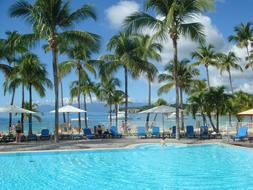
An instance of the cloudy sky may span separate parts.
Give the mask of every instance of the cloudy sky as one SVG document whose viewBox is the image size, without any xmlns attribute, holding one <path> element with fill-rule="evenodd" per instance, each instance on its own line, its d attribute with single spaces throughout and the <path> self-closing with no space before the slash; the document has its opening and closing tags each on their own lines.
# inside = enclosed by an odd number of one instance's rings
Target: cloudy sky
<svg viewBox="0 0 253 190">
<path fill-rule="evenodd" d="M 228 43 L 227 38 L 229 35 L 233 34 L 233 28 L 241 22 L 253 21 L 252 9 L 253 5 L 253 0 L 245 0 L 241 1 L 237 0 L 217 0 L 216 5 L 216 9 L 214 12 L 203 15 L 198 15 L 195 20 L 202 23 L 205 27 L 206 38 L 208 43 L 212 43 L 217 51 L 227 52 L 234 51 L 241 59 L 240 63 L 243 67 L 245 63 L 244 59 L 246 52 L 244 49 L 238 49 L 234 44 Z M 124 18 L 134 12 L 143 10 L 144 0 L 133 0 L 129 1 L 123 0 L 73 0 L 71 7 L 73 10 L 79 7 L 84 3 L 90 4 L 95 7 L 98 17 L 96 22 L 88 20 L 80 23 L 73 28 L 75 29 L 84 30 L 99 34 L 102 38 L 101 52 L 93 57 L 95 58 L 104 53 L 106 53 L 106 43 L 111 37 L 122 29 L 121 25 Z M 0 0 L 0 15 L 1 21 L 0 34 L 0 38 L 5 38 L 5 32 L 10 31 L 17 30 L 22 33 L 31 33 L 31 27 L 21 19 L 13 19 L 8 16 L 8 10 L 11 4 L 15 2 L 15 0 L 4 1 L 5 0 Z M 148 93 L 147 83 L 144 77 L 142 77 L 136 81 L 130 78 L 129 87 L 129 95 L 133 101 L 140 102 L 147 102 L 147 91 Z M 253 93 L 253 71 L 248 70 L 242 73 L 238 71 L 233 71 L 232 74 L 234 86 L 236 90 L 243 90 L 250 93 Z M 179 41 L 179 58 L 190 58 L 190 54 L 197 46 L 197 44 L 186 38 L 181 37 Z M 224 85 L 228 85 L 228 77 L 225 72 L 222 76 L 215 68 L 210 68 L 211 85 L 215 86 Z M 42 62 L 46 64 L 50 79 L 52 78 L 51 53 L 45 54 L 40 47 L 46 42 L 42 42 L 32 51 L 38 54 Z M 162 72 L 163 66 L 171 59 L 173 54 L 171 41 L 169 41 L 163 44 L 164 48 L 162 55 L 162 63 L 156 63 L 161 73 Z M 64 99 L 67 103 L 69 99 L 69 86 L 71 81 L 76 80 L 76 73 L 72 73 L 64 79 Z M 40 98 L 35 92 L 33 99 L 40 104 L 52 103 L 54 98 L 53 91 L 47 90 L 46 97 Z M 9 95 L 3 96 L 3 89 L 0 92 L 1 97 L 0 104 L 9 104 L 11 96 Z M 152 99 L 157 100 L 157 90 L 160 86 L 156 81 L 152 86 Z M 172 103 L 175 99 L 174 91 L 169 92 L 171 93 L 161 96 Z M 21 104 L 20 95 L 21 93 L 19 88 L 15 100 L 16 104 Z M 123 72 L 119 71 L 117 75 L 122 81 L 122 89 L 124 88 L 123 83 Z M 205 78 L 205 73 L 202 67 L 200 67 L 201 73 L 201 78 Z M 0 82 L 2 86 L 4 80 L 3 75 L 0 73 Z M 61 56 L 59 61 L 64 61 L 68 57 Z M 28 94 L 25 95 L 28 99 Z"/>
</svg>

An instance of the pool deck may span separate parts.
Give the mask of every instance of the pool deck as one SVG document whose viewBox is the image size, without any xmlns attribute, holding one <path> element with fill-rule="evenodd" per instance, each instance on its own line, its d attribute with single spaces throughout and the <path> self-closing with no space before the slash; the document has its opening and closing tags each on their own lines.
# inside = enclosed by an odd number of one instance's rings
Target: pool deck
<svg viewBox="0 0 253 190">
<path fill-rule="evenodd" d="M 56 144 L 52 141 L 43 141 L 24 143 L 16 143 L 0 144 L 0 153 L 9 152 L 42 151 L 52 151 L 77 150 L 81 149 L 85 150 L 102 149 L 106 149 L 125 148 L 133 146 L 140 144 L 147 144 L 160 143 L 161 139 L 154 138 L 140 139 L 133 137 L 124 137 L 120 139 L 104 139 L 84 140 L 62 141 Z M 227 142 L 226 140 L 222 139 L 199 140 L 197 139 L 181 139 L 178 141 L 174 139 L 166 139 L 166 143 L 169 144 L 177 143 L 178 144 L 215 144 L 220 143 L 240 146 L 249 147 L 253 148 L 253 143 L 245 142 L 231 142 L 233 141 Z"/>
</svg>

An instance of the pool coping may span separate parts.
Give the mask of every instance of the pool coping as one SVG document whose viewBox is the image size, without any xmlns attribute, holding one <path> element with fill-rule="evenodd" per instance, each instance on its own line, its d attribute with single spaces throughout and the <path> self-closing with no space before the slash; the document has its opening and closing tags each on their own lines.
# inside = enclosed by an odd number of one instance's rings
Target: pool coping
<svg viewBox="0 0 253 190">
<path fill-rule="evenodd" d="M 13 154 L 39 153 L 43 153 L 62 152 L 83 152 L 98 151 L 117 150 L 133 149 L 139 146 L 144 145 L 160 145 L 160 143 L 156 143 L 152 142 L 154 143 L 136 143 L 120 147 L 116 147 L 100 148 L 96 148 L 78 149 L 59 149 L 41 150 L 34 150 L 12 151 L 8 151 L 0 152 L 0 155 Z M 198 143 L 190 144 L 177 142 L 179 143 L 168 143 L 164 146 L 171 145 L 175 145 L 194 146 L 213 145 L 217 145 L 231 147 L 240 149 L 244 149 L 253 151 L 253 149 L 249 147 L 239 146 L 233 144 L 229 144 L 224 142 L 212 142 Z"/>
</svg>

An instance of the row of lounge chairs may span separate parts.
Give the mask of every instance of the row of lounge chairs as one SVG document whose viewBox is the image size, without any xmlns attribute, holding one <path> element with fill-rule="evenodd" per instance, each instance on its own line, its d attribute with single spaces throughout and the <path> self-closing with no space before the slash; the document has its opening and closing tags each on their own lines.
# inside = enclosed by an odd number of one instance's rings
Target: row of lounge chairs
<svg viewBox="0 0 253 190">
<path fill-rule="evenodd" d="M 122 136 L 122 134 L 118 132 L 117 128 L 115 127 L 117 126 L 112 126 L 109 131 L 106 131 L 100 135 L 100 136 L 93 133 L 92 133 L 90 128 L 85 128 L 83 129 L 83 133 L 88 139 L 101 138 L 106 138 L 110 137 L 115 138 L 121 138 Z"/>
<path fill-rule="evenodd" d="M 191 138 L 195 138 L 197 136 L 195 132 L 194 131 L 194 127 L 192 125 L 188 125 L 187 127 L 186 125 L 186 131 L 184 135 L 184 137 Z M 200 132 L 199 136 L 201 139 L 210 138 L 211 138 L 210 133 L 208 131 L 208 127 L 206 126 L 201 126 L 200 128 Z M 146 131 L 145 127 L 137 127 L 137 136 L 140 138 L 146 138 L 148 135 Z M 151 133 L 150 136 L 153 137 L 161 137 L 160 128 L 158 127 L 152 127 Z M 172 128 L 172 132 L 169 134 L 165 134 L 167 138 L 168 137 L 175 138 L 176 136 L 176 126 L 173 126 Z"/>
</svg>

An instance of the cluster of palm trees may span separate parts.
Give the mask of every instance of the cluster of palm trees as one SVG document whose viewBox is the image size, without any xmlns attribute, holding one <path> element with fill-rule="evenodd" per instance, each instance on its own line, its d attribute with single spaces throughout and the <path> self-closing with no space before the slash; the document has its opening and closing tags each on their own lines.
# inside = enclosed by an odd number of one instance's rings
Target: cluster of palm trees
<svg viewBox="0 0 253 190">
<path fill-rule="evenodd" d="M 233 92 L 231 69 L 242 69 L 239 65 L 240 60 L 232 51 L 227 54 L 215 52 L 214 46 L 205 44 L 205 37 L 202 23 L 191 21 L 196 15 L 201 14 L 214 8 L 214 1 L 206 0 L 146 0 L 145 7 L 145 12 L 136 12 L 126 18 L 123 25 L 124 29 L 112 37 L 107 44 L 108 54 L 102 55 L 93 60 L 93 54 L 99 52 L 100 44 L 100 35 L 81 30 L 69 30 L 70 27 L 79 22 L 88 19 L 96 20 L 96 15 L 93 7 L 89 5 L 84 5 L 71 13 L 69 1 L 59 0 L 35 0 L 31 3 L 23 0 L 15 2 L 10 8 L 10 16 L 22 18 L 32 26 L 32 33 L 22 35 L 15 32 L 7 32 L 7 39 L 0 40 L 0 59 L 5 59 L 8 64 L 1 64 L 1 69 L 5 75 L 4 89 L 12 94 L 11 104 L 14 104 L 15 90 L 20 84 L 22 88 L 22 107 L 26 106 L 24 94 L 25 87 L 29 90 L 29 108 L 33 110 L 32 95 L 32 88 L 42 96 L 45 96 L 45 89 L 54 87 L 55 101 L 55 141 L 58 142 L 59 112 L 59 91 L 61 99 L 61 103 L 63 107 L 63 93 L 64 77 L 73 71 L 77 73 L 77 79 L 70 84 L 70 94 L 72 99 L 76 98 L 79 109 L 81 105 L 81 95 L 83 99 L 84 110 L 86 110 L 87 98 L 91 99 L 93 93 L 108 105 L 110 116 L 110 126 L 112 122 L 112 110 L 116 109 L 116 118 L 119 105 L 124 103 L 125 111 L 125 123 L 127 127 L 128 117 L 128 81 L 129 75 L 135 79 L 141 76 L 145 76 L 148 84 L 148 105 L 151 106 L 151 84 L 157 77 L 162 84 L 157 94 L 166 93 L 174 87 L 176 92 L 176 139 L 180 138 L 180 126 L 183 127 L 183 113 L 179 110 L 184 108 L 183 94 L 189 94 L 189 108 L 193 113 L 200 112 L 204 118 L 214 111 L 208 110 L 211 104 L 216 108 L 216 117 L 224 113 L 222 105 L 229 95 L 225 93 L 223 87 L 215 88 L 210 85 L 208 66 L 216 66 L 221 72 L 228 71 L 230 82 L 231 92 Z M 252 53 L 248 48 L 252 38 L 252 25 L 248 23 L 236 27 L 234 36 L 229 37 L 230 41 L 236 42 L 238 46 L 247 48 L 247 68 L 252 66 Z M 31 53 L 31 49 L 35 46 L 40 39 L 47 42 L 43 47 L 46 52 L 51 51 L 52 55 L 53 79 L 53 84 L 49 81 L 47 71 L 37 56 Z M 178 60 L 178 40 L 184 36 L 189 37 L 200 45 L 192 55 L 194 63 L 187 59 Z M 158 70 L 153 62 L 161 62 L 162 43 L 173 43 L 173 60 L 165 68 L 165 73 L 158 75 Z M 196 80 L 200 73 L 196 66 L 201 64 L 205 65 L 207 77 L 207 88 L 204 81 Z M 203 107 L 201 102 L 205 101 L 207 94 L 213 94 L 208 98 L 218 97 L 219 93 L 224 95 L 224 99 L 218 98 L 220 102 L 210 101 L 210 105 Z M 114 75 L 120 69 L 124 70 L 124 91 L 120 90 L 120 81 Z M 58 63 L 58 58 L 61 54 L 67 56 L 69 60 Z M 30 116 L 29 134 L 32 134 L 32 117 Z M 196 94 L 203 92 L 205 99 L 194 99 L 202 96 Z M 79 130 L 81 127 L 81 118 L 79 114 Z M 88 126 L 86 114 L 84 125 Z M 148 127 L 149 114 L 146 119 Z M 98 82 L 91 81 L 93 77 Z M 62 120 L 66 121 L 64 113 Z"/>
</svg>

